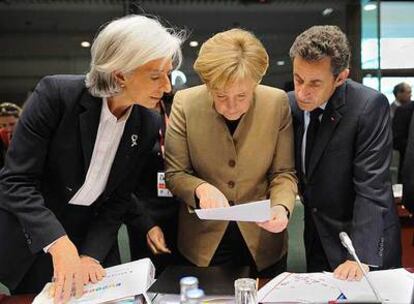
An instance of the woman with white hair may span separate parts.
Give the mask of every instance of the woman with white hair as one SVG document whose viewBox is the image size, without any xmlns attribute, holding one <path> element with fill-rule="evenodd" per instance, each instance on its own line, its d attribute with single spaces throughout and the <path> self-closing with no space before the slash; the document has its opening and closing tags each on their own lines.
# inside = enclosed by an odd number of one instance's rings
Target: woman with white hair
<svg viewBox="0 0 414 304">
<path fill-rule="evenodd" d="M 159 120 L 149 109 L 155 107 L 164 93 L 171 90 L 169 75 L 174 65 L 181 63 L 181 51 L 182 35 L 162 26 L 157 20 L 142 16 L 130 15 L 114 21 L 105 26 L 96 38 L 91 49 L 92 57 L 90 71 L 86 76 L 70 75 L 47 76 L 40 81 L 26 105 L 14 134 L 0 178 L 0 279 L 14 293 L 35 293 L 40 291 L 45 283 L 53 279 L 55 283 L 54 301 L 59 303 L 68 301 L 73 287 L 77 297 L 81 296 L 84 283 L 98 281 L 105 275 L 102 266 L 114 265 L 120 259 L 111 249 L 115 242 L 118 229 L 124 215 L 132 209 L 131 193 L 135 188 L 145 157 L 153 147 L 159 128 Z"/>
</svg>

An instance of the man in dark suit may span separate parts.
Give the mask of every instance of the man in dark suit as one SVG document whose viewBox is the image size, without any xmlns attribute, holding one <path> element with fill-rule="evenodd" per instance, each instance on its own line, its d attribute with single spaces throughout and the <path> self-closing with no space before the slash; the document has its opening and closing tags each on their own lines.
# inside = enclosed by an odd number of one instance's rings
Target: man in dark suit
<svg viewBox="0 0 414 304">
<path fill-rule="evenodd" d="M 295 132 L 295 140 L 296 168 L 299 179 L 300 194 L 305 207 L 305 244 L 308 271 L 334 271 L 336 276 L 342 279 L 360 279 L 362 274 L 356 263 L 342 246 L 338 235 L 343 230 L 350 235 L 357 253 L 365 268 L 370 267 L 380 269 L 400 266 L 400 229 L 392 196 L 389 169 L 392 147 L 389 108 L 388 102 L 384 95 L 347 79 L 349 72 L 349 64 L 350 52 L 347 40 L 342 31 L 336 26 L 315 26 L 298 35 L 289 52 L 293 62 L 293 71 L 295 91 L 289 93 Z"/>
<path fill-rule="evenodd" d="M 406 157 L 402 168 L 402 172 L 403 192 L 402 202 L 407 209 L 412 213 L 414 213 L 414 112 L 412 111 L 411 119 L 409 128 L 408 132 L 408 136 L 407 145 L 405 153 Z"/>
<path fill-rule="evenodd" d="M 119 262 L 115 254 L 109 254 L 115 243 L 119 227 L 125 215 L 136 211 L 131 196 L 145 161 L 155 142 L 160 125 L 159 118 L 149 109 L 155 107 L 163 95 L 171 90 L 169 78 L 174 58 L 180 58 L 180 48 L 181 38 L 161 25 L 157 20 L 143 16 L 133 15 L 123 17 L 108 24 L 96 38 L 92 47 L 91 69 L 86 76 L 67 75 L 51 76 L 42 79 L 26 104 L 14 134 L 0 178 L 0 281 L 5 284 L 15 293 L 35 293 L 40 291 L 46 282 L 54 278 L 55 303 L 68 301 L 74 288 L 78 297 L 82 294 L 83 284 L 101 279 L 104 274 L 102 266 L 109 266 Z M 140 223 L 139 217 L 135 217 L 134 225 Z M 147 39 L 149 32 L 155 38 Z"/>
<path fill-rule="evenodd" d="M 393 91 L 393 95 L 395 96 L 395 100 L 391 103 L 390 107 L 390 111 L 391 117 L 393 120 L 395 113 L 395 112 L 399 107 L 409 103 L 411 102 L 412 90 L 411 86 L 407 83 L 406 82 L 402 82 L 394 86 Z"/>
<path fill-rule="evenodd" d="M 399 152 L 398 182 L 398 183 L 402 183 L 402 170 L 406 153 L 410 124 L 413 112 L 414 112 L 414 101 L 409 101 L 396 108 L 393 120 L 392 119 L 393 141 L 393 148 Z"/>
</svg>

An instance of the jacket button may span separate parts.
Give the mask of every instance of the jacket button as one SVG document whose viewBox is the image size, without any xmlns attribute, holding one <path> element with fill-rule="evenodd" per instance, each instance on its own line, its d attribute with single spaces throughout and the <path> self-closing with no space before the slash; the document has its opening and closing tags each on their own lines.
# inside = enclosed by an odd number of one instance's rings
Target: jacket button
<svg viewBox="0 0 414 304">
<path fill-rule="evenodd" d="M 318 212 L 318 209 L 316 208 L 312 208 L 312 212 L 314 213 Z"/>
<path fill-rule="evenodd" d="M 229 189 L 230 188 L 234 188 L 235 184 L 235 182 L 233 181 L 229 181 L 228 184 Z"/>
<path fill-rule="evenodd" d="M 229 160 L 228 165 L 231 167 L 235 167 L 236 163 L 235 160 Z"/>
<path fill-rule="evenodd" d="M 230 200 L 228 201 L 230 206 L 234 206 L 235 205 L 233 200 Z"/>
</svg>

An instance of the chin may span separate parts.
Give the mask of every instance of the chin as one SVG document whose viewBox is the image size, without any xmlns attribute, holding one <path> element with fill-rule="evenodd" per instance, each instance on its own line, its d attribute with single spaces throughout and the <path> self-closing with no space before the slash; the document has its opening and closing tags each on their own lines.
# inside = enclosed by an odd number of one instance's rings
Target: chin
<svg viewBox="0 0 414 304">
<path fill-rule="evenodd" d="M 225 116 L 226 119 L 232 121 L 234 121 L 240 119 L 241 115 L 237 115 L 239 116 Z"/>
<path fill-rule="evenodd" d="M 303 104 L 304 103 L 298 103 L 298 107 L 303 111 L 307 111 L 309 112 L 315 109 L 316 107 L 315 108 L 314 104 L 307 103 Z"/>
</svg>

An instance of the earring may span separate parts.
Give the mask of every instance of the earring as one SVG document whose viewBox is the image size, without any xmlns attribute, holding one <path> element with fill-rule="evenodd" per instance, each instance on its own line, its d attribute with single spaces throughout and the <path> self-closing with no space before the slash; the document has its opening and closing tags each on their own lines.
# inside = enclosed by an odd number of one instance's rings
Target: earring
<svg viewBox="0 0 414 304">
<path fill-rule="evenodd" d="M 125 88 L 125 84 L 121 84 L 120 86 L 121 88 Z"/>
</svg>

